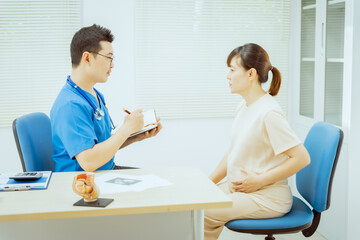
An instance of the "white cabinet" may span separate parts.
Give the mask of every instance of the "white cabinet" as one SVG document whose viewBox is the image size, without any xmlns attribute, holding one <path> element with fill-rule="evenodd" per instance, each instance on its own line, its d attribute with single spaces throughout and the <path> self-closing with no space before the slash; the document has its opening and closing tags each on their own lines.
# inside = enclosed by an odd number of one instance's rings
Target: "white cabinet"
<svg viewBox="0 0 360 240">
<path fill-rule="evenodd" d="M 291 0 L 291 32 L 290 49 L 288 113 L 291 125 L 299 137 L 303 140 L 312 125 L 318 121 L 325 121 L 341 127 L 344 132 L 344 140 L 333 183 L 330 208 L 322 216 L 318 231 L 329 240 L 346 239 L 358 239 L 358 224 L 360 220 L 360 212 L 357 200 L 360 196 L 358 185 L 360 178 L 359 170 L 360 166 L 359 158 L 360 154 L 359 142 L 360 130 L 360 96 L 358 92 L 360 88 L 359 78 L 360 74 L 360 0 Z"/>
<path fill-rule="evenodd" d="M 298 59 L 293 62 L 299 66 L 294 68 L 292 81 L 295 81 L 293 92 L 294 98 L 290 107 L 293 111 L 292 116 L 297 123 L 304 125 L 304 127 L 310 127 L 315 121 L 325 121 L 339 126 L 343 126 L 343 109 L 344 61 L 344 44 L 346 41 L 344 32 L 345 26 L 345 0 L 303 0 L 297 2 L 294 7 L 297 14 L 297 20 L 295 26 L 297 39 L 292 43 L 294 55 L 293 56 Z"/>
</svg>

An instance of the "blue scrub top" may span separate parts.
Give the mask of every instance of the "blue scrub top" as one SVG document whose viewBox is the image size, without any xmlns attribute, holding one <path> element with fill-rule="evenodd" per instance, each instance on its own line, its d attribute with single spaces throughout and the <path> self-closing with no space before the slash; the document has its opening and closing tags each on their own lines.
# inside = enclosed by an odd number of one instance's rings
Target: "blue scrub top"
<svg viewBox="0 0 360 240">
<path fill-rule="evenodd" d="M 52 139 L 54 151 L 52 157 L 55 162 L 55 172 L 78 171 L 84 171 L 80 166 L 74 156 L 87 149 L 92 148 L 95 144 L 100 143 L 111 137 L 111 124 L 108 112 L 106 110 L 102 102 L 100 108 L 104 111 L 104 115 L 101 120 L 97 120 L 94 114 L 94 110 L 91 106 L 78 91 L 68 84 L 65 84 L 54 103 L 50 113 L 52 132 Z M 110 170 L 114 168 L 115 164 L 113 158 L 108 162 L 96 170 Z M 92 102 L 99 108 L 99 101 L 91 94 L 84 91 Z"/>
</svg>

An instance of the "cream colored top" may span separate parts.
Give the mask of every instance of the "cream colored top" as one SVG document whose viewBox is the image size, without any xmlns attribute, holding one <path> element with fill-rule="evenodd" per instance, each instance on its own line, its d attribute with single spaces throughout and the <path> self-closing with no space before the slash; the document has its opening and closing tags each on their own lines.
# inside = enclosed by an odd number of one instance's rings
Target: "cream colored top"
<svg viewBox="0 0 360 240">
<path fill-rule="evenodd" d="M 244 173 L 240 171 L 240 168 L 261 173 L 266 171 L 280 164 L 289 157 L 283 153 L 283 152 L 301 143 L 289 125 L 287 119 L 280 106 L 274 98 L 267 93 L 248 107 L 244 101 L 240 104 L 236 112 L 236 115 L 232 129 L 231 142 L 230 148 L 228 153 L 227 168 L 227 175 L 229 186 L 231 188 L 231 181 L 244 178 Z M 282 180 L 270 186 L 268 186 L 254 193 L 258 202 L 277 211 L 286 212 L 292 202 L 292 196 L 286 180 Z M 281 189 L 278 191 L 273 188 Z M 258 196 L 260 192 L 262 196 Z M 270 188 L 274 189 L 267 191 Z"/>
</svg>

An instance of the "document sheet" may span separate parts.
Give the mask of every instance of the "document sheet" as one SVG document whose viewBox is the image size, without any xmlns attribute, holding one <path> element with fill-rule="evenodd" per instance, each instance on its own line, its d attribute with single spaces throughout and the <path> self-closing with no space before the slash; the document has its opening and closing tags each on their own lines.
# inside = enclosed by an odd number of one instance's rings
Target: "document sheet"
<svg viewBox="0 0 360 240">
<path fill-rule="evenodd" d="M 100 194 L 110 194 L 130 191 L 134 191 L 139 192 L 150 188 L 166 186 L 172 185 L 172 183 L 167 180 L 162 178 L 155 175 L 143 175 L 141 176 L 127 175 L 115 173 L 108 173 L 95 178 L 95 182 L 98 186 L 100 190 Z"/>
</svg>

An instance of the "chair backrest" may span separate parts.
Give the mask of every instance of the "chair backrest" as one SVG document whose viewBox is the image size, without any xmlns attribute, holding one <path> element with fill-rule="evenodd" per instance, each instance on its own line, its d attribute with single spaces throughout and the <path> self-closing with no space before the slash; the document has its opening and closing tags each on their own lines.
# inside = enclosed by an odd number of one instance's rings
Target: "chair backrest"
<svg viewBox="0 0 360 240">
<path fill-rule="evenodd" d="M 43 113 L 39 112 L 28 114 L 18 118 L 13 121 L 13 132 L 20 158 L 22 163 L 23 171 L 54 171 L 54 162 L 51 157 L 53 151 L 51 129 L 51 125 L 49 117 Z"/>
<path fill-rule="evenodd" d="M 299 192 L 313 208 L 316 212 L 322 212 L 329 208 L 330 204 L 331 187 L 333 178 L 342 143 L 343 135 L 342 130 L 330 124 L 323 122 L 317 122 L 310 130 L 306 138 L 304 145 L 308 151 L 312 162 L 306 167 L 297 173 L 296 178 L 296 184 Z"/>
</svg>

